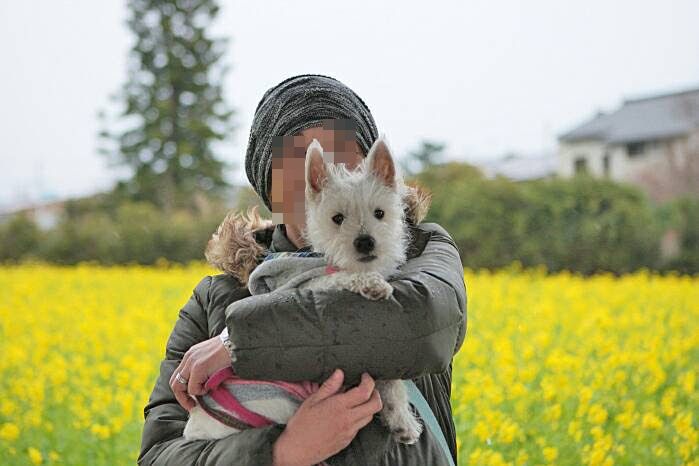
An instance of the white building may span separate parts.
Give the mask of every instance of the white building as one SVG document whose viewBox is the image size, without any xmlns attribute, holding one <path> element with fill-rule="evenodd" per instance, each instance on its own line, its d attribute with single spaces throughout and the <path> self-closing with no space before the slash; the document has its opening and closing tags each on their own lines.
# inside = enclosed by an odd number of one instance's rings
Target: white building
<svg viewBox="0 0 699 466">
<path fill-rule="evenodd" d="M 687 193 L 699 194 L 699 89 L 623 101 L 623 106 L 611 113 L 599 113 L 593 118 L 559 137 L 558 175 L 568 177 L 580 172 L 638 185 L 657 201 L 663 201 Z"/>
</svg>

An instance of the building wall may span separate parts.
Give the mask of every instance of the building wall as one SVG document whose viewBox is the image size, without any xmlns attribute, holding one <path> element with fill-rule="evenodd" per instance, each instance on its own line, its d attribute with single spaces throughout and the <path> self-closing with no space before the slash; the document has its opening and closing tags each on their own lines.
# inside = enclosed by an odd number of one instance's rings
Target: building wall
<svg viewBox="0 0 699 466">
<path fill-rule="evenodd" d="M 642 153 L 632 156 L 628 154 L 627 145 L 616 145 L 610 147 L 616 170 L 612 178 L 619 181 L 627 181 L 632 182 L 650 169 L 659 168 L 667 162 L 667 153 L 674 141 L 669 141 L 652 141 L 644 143 L 644 149 Z"/>
<path fill-rule="evenodd" d="M 583 141 L 585 142 L 565 143 L 561 143 L 559 150 L 559 156 L 558 175 L 564 177 L 569 177 L 575 175 L 575 160 L 580 158 L 586 160 L 587 171 L 594 176 L 603 176 L 603 158 L 605 151 L 605 144 L 598 141 Z"/>
<path fill-rule="evenodd" d="M 600 141 L 585 141 L 560 144 L 557 175 L 564 177 L 574 176 L 576 159 L 581 158 L 586 160 L 587 170 L 592 176 L 605 177 L 604 160 L 605 155 L 609 157 L 608 176 L 613 180 L 634 184 L 640 187 L 656 200 L 665 200 L 691 190 L 693 185 L 699 185 L 699 143 L 697 134 L 669 139 L 645 142 L 642 153 L 630 156 L 627 144 L 606 144 Z"/>
<path fill-rule="evenodd" d="M 693 145 L 690 137 L 685 136 L 664 141 L 649 149 L 643 158 L 639 160 L 632 160 L 623 180 L 637 185 L 644 189 L 653 200 L 664 201 L 686 194 L 699 195 L 699 148 Z"/>
</svg>

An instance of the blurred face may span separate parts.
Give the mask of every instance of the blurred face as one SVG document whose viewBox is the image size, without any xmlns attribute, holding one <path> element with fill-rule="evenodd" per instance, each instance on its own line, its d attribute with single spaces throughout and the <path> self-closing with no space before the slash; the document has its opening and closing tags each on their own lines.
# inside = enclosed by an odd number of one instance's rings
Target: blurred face
<svg viewBox="0 0 699 466">
<path fill-rule="evenodd" d="M 329 163 L 344 163 L 350 169 L 354 169 L 363 160 L 364 156 L 356 140 L 355 131 L 346 120 L 325 120 L 322 126 L 305 129 L 297 135 L 279 138 L 273 143 L 271 199 L 272 209 L 272 221 L 276 224 L 283 223 L 289 225 L 295 225 L 300 231 L 305 225 L 305 162 L 307 148 L 313 139 L 317 139 L 324 149 L 323 159 Z"/>
</svg>

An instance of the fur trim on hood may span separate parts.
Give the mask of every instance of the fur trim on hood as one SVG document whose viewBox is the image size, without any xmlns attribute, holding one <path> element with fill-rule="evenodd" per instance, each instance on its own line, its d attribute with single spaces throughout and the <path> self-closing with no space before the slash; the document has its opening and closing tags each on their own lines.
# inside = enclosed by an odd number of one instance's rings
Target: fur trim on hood
<svg viewBox="0 0 699 466">
<path fill-rule="evenodd" d="M 247 284 L 250 273 L 257 266 L 260 258 L 269 245 L 261 244 L 257 239 L 256 233 L 261 230 L 272 229 L 274 225 L 271 220 L 262 218 L 258 212 L 258 206 L 252 206 L 246 213 L 230 211 L 226 216 L 208 242 L 205 251 L 205 256 L 210 265 L 236 278 L 243 284 Z M 431 193 L 416 183 L 406 183 L 406 193 L 403 199 L 405 204 L 406 221 L 410 224 L 419 224 L 425 218 L 431 203 Z"/>
</svg>

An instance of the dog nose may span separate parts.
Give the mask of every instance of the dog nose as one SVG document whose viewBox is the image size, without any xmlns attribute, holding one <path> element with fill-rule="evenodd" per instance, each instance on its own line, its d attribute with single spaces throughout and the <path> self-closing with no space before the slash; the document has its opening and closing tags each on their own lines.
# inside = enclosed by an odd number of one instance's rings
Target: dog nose
<svg viewBox="0 0 699 466">
<path fill-rule="evenodd" d="M 374 239 L 369 235 L 359 235 L 354 241 L 354 245 L 357 251 L 361 253 L 367 253 L 371 252 L 374 248 Z"/>
</svg>

